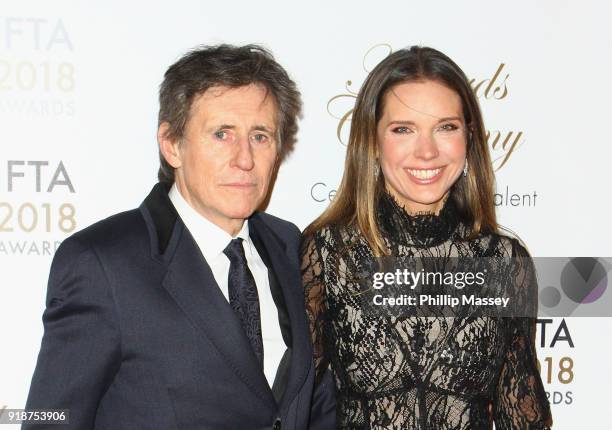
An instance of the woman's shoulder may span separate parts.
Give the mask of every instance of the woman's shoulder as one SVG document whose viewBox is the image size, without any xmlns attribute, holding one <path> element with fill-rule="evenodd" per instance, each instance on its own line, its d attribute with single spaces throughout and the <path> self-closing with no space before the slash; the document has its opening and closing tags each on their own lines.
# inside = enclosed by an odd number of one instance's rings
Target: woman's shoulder
<svg viewBox="0 0 612 430">
<path fill-rule="evenodd" d="M 361 251 L 368 253 L 369 248 L 365 239 L 356 226 L 344 224 L 329 224 L 313 231 L 308 231 L 308 228 L 304 233 L 302 245 L 303 252 L 306 250 L 315 251 L 325 257 L 334 259 L 340 256 L 352 255 L 357 248 Z"/>
<path fill-rule="evenodd" d="M 314 230 L 309 227 L 304 230 L 302 234 L 302 239 L 301 246 L 302 254 L 316 252 L 321 253 L 323 249 L 327 247 L 330 242 L 331 242 L 332 238 L 331 230 L 329 226 L 325 226 Z"/>
<path fill-rule="evenodd" d="M 489 248 L 496 248 L 497 254 L 501 254 L 508 257 L 531 257 L 526 244 L 517 233 L 507 228 L 500 226 L 497 232 L 481 232 L 478 236 L 477 240 L 481 241 L 485 241 L 490 244 Z"/>
<path fill-rule="evenodd" d="M 352 242 L 360 236 L 359 230 L 354 225 L 338 224 L 329 224 L 313 231 L 305 230 L 304 235 L 304 240 L 313 240 L 318 243 L 335 244 L 344 244 Z"/>
</svg>

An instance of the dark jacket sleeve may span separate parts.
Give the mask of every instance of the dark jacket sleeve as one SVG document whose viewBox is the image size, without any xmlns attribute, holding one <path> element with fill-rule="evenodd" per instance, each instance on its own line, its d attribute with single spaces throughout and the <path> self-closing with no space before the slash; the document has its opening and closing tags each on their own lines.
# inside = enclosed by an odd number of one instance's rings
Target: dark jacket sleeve
<svg viewBox="0 0 612 430">
<path fill-rule="evenodd" d="M 336 411 L 335 384 L 329 367 L 316 384 L 313 394 L 310 417 L 309 430 L 331 430 L 336 428 Z"/>
<path fill-rule="evenodd" d="M 69 425 L 62 425 L 61 429 L 93 429 L 99 402 L 111 383 L 120 364 L 120 339 L 115 307 L 107 279 L 98 258 L 92 249 L 85 246 L 72 236 L 62 244 L 54 257 L 49 279 L 45 312 L 43 316 L 44 333 L 36 367 L 31 384 L 26 409 L 69 409 Z M 21 429 L 32 429 L 57 428 L 51 425 L 25 425 Z"/>
<path fill-rule="evenodd" d="M 336 412 L 335 386 L 330 369 L 321 369 L 321 361 L 318 356 L 321 346 L 318 338 L 313 334 L 311 326 L 311 338 L 314 350 L 313 365 L 316 366 L 315 373 L 315 384 L 311 401 L 308 430 L 335 430 Z M 303 285 L 306 289 L 306 297 L 308 297 L 310 289 L 309 275 L 313 268 L 308 264 L 303 249 L 300 253 L 300 248 L 303 244 L 301 231 L 293 224 L 266 214 L 267 219 L 274 224 L 274 228 L 284 240 L 287 245 L 287 249 L 290 260 L 296 262 L 301 269 Z M 309 322 L 313 322 L 309 303 L 307 299 L 306 304 L 306 312 Z"/>
</svg>

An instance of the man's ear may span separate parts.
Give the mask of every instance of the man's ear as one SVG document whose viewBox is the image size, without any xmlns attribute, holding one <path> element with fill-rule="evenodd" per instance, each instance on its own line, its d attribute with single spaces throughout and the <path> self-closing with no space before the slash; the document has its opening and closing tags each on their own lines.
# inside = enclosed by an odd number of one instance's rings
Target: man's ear
<svg viewBox="0 0 612 430">
<path fill-rule="evenodd" d="M 157 136 L 160 152 L 168 163 L 175 169 L 181 167 L 182 163 L 182 158 L 179 149 L 179 140 L 169 138 L 170 125 L 166 122 L 162 122 L 158 128 Z"/>
</svg>

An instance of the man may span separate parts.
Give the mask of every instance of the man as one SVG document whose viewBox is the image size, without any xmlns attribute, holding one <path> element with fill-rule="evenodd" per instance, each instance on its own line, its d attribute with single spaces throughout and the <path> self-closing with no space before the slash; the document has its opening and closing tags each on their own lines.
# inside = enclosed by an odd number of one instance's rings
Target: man
<svg viewBox="0 0 612 430">
<path fill-rule="evenodd" d="M 45 331 L 26 409 L 70 409 L 70 429 L 280 429 L 333 428 L 334 405 L 331 379 L 314 387 L 314 372 L 298 262 L 299 230 L 292 224 L 255 210 L 265 201 L 275 169 L 294 144 L 301 101 L 294 83 L 267 51 L 255 45 L 237 47 L 222 45 L 193 50 L 168 69 L 161 87 L 158 137 L 160 156 L 159 182 L 137 210 L 115 215 L 67 238 L 57 252 L 51 270 L 44 321 Z"/>
</svg>

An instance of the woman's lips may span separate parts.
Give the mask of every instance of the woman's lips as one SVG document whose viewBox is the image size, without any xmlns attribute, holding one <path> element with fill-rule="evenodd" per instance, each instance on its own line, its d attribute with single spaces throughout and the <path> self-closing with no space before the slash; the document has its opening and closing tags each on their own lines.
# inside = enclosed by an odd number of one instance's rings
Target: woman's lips
<svg viewBox="0 0 612 430">
<path fill-rule="evenodd" d="M 417 184 L 422 185 L 427 185 L 435 182 L 441 178 L 444 168 L 445 167 L 440 167 L 433 169 L 410 169 L 408 168 L 404 169 L 407 173 L 410 180 Z"/>
</svg>

